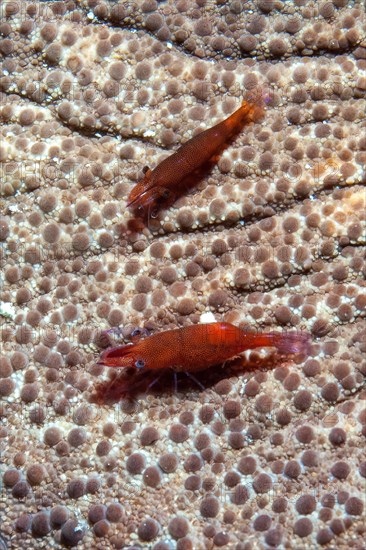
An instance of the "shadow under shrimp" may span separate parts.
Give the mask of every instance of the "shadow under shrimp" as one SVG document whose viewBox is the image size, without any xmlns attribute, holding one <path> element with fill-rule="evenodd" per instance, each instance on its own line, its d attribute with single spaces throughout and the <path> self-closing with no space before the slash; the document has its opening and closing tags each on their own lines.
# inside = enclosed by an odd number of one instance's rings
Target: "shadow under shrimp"
<svg viewBox="0 0 366 550">
<path fill-rule="evenodd" d="M 137 371 L 136 369 L 110 370 L 108 374 L 108 379 L 97 383 L 89 399 L 92 403 L 109 405 L 117 403 L 122 399 L 135 400 L 139 397 L 150 395 L 158 396 L 169 395 L 174 395 L 178 393 L 188 393 L 194 391 L 202 392 L 213 387 L 221 381 L 228 378 L 248 375 L 259 370 L 270 370 L 283 364 L 283 357 L 274 351 L 264 358 L 254 354 L 249 359 L 243 356 L 228 360 L 224 364 L 214 366 L 192 374 L 188 372 L 176 372 L 169 368 L 160 371 L 152 370 Z"/>
</svg>

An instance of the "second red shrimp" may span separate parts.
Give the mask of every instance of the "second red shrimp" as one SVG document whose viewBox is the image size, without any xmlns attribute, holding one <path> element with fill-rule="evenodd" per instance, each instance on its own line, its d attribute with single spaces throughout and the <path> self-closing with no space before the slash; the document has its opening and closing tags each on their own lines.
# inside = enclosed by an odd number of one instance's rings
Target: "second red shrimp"
<svg viewBox="0 0 366 550">
<path fill-rule="evenodd" d="M 171 203 L 183 193 L 187 187 L 186 180 L 198 169 L 212 158 L 235 134 L 239 133 L 244 126 L 260 119 L 263 114 L 263 100 L 243 101 L 241 107 L 223 121 L 195 136 L 182 145 L 179 149 L 153 169 L 146 168 L 144 177 L 131 191 L 128 197 L 127 206 L 132 208 L 145 215 L 150 211 L 156 210 L 167 203 Z"/>
</svg>

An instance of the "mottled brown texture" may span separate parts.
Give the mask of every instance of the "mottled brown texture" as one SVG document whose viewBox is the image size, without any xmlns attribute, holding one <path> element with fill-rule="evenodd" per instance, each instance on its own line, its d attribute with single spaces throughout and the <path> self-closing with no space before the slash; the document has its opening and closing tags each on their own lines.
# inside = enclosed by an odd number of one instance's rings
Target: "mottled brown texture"
<svg viewBox="0 0 366 550">
<path fill-rule="evenodd" d="M 364 539 L 366 334 L 365 237 L 365 125 L 366 55 L 364 9 L 362 1 L 313 2 L 150 0 L 111 2 L 82 0 L 78 2 L 7 2 L 1 4 L 0 150 L 1 174 L 0 259 L 4 282 L 1 291 L 0 417 L 2 495 L 0 546 L 30 548 L 126 548 L 138 544 L 164 549 L 175 545 L 184 550 L 216 546 L 243 550 L 253 546 L 314 548 L 321 545 L 345 549 L 362 546 Z M 200 389 L 193 383 L 176 394 L 149 395 L 111 407 L 87 403 L 95 382 L 108 376 L 95 361 L 112 340 L 123 344 L 136 326 L 158 331 L 197 323 L 202 312 L 212 312 L 216 319 L 256 330 L 308 330 L 315 338 L 309 358 L 281 358 L 262 352 L 249 353 L 237 373 Z M 263 94 L 267 105 L 263 122 L 251 125 L 238 135 L 193 191 L 144 225 L 126 209 L 126 198 L 147 165 L 153 168 L 198 132 L 225 119 L 238 108 L 245 94 Z M 118 326 L 123 332 L 106 335 L 99 331 Z"/>
</svg>

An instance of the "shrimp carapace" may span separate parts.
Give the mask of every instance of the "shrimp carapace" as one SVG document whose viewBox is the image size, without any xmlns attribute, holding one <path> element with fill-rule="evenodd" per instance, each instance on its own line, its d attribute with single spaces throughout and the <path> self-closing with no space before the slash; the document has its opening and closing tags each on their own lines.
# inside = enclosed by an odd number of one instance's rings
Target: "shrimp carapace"
<svg viewBox="0 0 366 550">
<path fill-rule="evenodd" d="M 194 179 L 194 173 L 201 167 L 207 163 L 247 124 L 258 121 L 263 116 L 263 109 L 264 99 L 262 98 L 244 101 L 240 107 L 226 119 L 212 127 L 196 135 L 185 143 L 181 147 L 152 170 L 146 167 L 144 177 L 131 191 L 128 197 L 127 206 L 132 207 L 139 213 L 146 216 L 150 211 L 155 211 L 161 207 L 172 203 L 189 188 L 188 178 Z"/>
<path fill-rule="evenodd" d="M 221 322 L 193 325 L 154 334 L 133 344 L 115 347 L 105 350 L 100 357 L 99 364 L 109 367 L 123 367 L 146 371 L 170 369 L 176 372 L 198 372 L 214 365 L 219 365 L 245 351 L 245 350 L 264 347 L 274 347 L 282 354 L 308 353 L 310 334 L 303 332 L 278 332 L 256 333 L 243 330 L 229 323 Z"/>
</svg>

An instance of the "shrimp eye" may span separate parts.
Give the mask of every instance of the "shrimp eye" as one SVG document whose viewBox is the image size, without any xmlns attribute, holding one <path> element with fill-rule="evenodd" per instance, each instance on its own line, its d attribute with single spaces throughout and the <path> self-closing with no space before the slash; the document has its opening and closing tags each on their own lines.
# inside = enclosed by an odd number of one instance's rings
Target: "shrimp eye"
<svg viewBox="0 0 366 550">
<path fill-rule="evenodd" d="M 165 199 L 169 198 L 170 194 L 170 191 L 167 189 L 165 189 L 162 194 L 162 197 Z"/>
<path fill-rule="evenodd" d="M 139 369 L 143 368 L 145 366 L 145 362 L 141 359 L 138 359 L 137 361 L 136 359 L 135 366 L 138 370 Z"/>
</svg>

